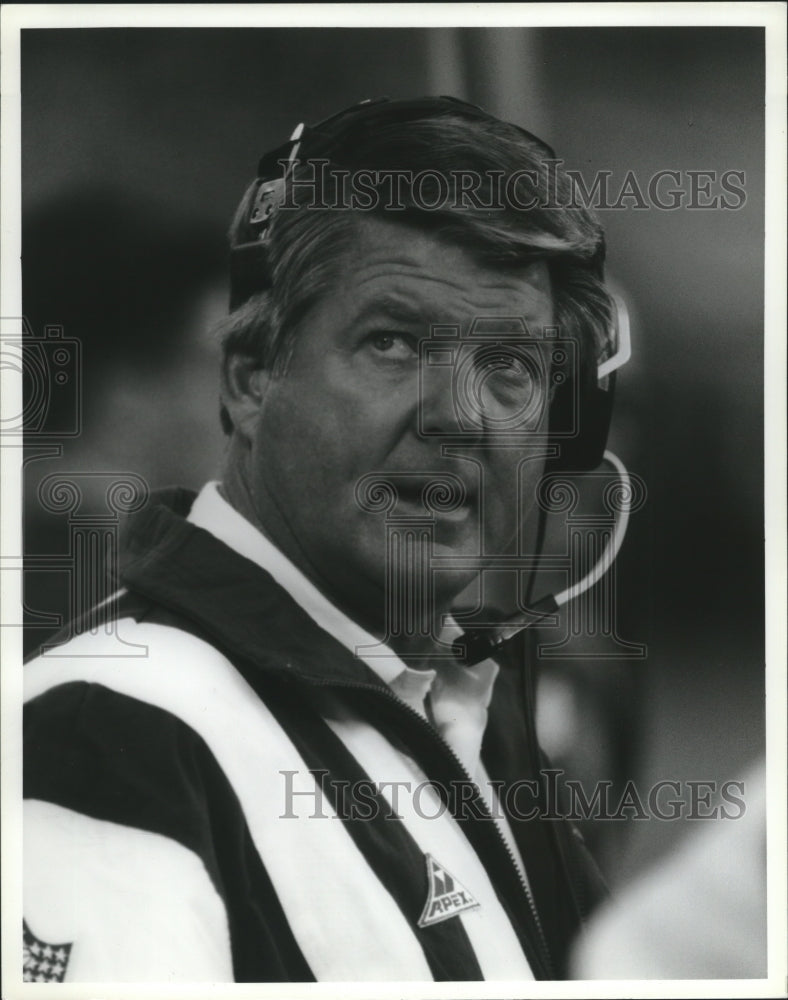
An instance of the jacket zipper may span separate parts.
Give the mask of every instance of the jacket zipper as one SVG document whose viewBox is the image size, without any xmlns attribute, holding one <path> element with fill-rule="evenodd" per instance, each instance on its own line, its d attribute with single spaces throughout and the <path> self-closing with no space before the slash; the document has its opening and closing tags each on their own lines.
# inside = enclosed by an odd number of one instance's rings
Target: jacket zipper
<svg viewBox="0 0 788 1000">
<path fill-rule="evenodd" d="M 417 723 L 422 730 L 439 746 L 442 751 L 453 763 L 456 769 L 471 786 L 475 788 L 476 784 L 462 763 L 449 745 L 425 718 L 403 701 L 392 691 L 366 683 L 332 679 L 319 678 L 301 673 L 299 676 L 315 686 L 328 687 L 339 687 L 370 692 L 383 697 L 395 704 Z M 526 900 L 537 931 L 537 950 L 548 974 L 553 976 L 553 968 L 546 937 L 531 890 L 517 863 L 512 851 L 483 799 L 476 792 L 475 804 L 480 805 L 483 813 L 493 826 L 498 841 L 507 857 L 520 885 Z"/>
<path fill-rule="evenodd" d="M 587 916 L 581 903 L 584 893 L 581 885 L 570 865 L 562 842 L 561 829 L 553 824 L 552 831 L 553 839 L 557 853 L 559 865 L 571 890 L 571 895 L 578 918 L 580 927 L 584 928 L 587 922 Z M 526 706 L 526 711 L 535 702 L 536 694 L 535 687 L 536 675 L 532 673 L 524 679 L 522 686 L 522 693 Z M 535 730 L 533 726 L 528 732 L 527 739 L 532 759 L 537 761 L 539 767 L 541 763 Z"/>
</svg>

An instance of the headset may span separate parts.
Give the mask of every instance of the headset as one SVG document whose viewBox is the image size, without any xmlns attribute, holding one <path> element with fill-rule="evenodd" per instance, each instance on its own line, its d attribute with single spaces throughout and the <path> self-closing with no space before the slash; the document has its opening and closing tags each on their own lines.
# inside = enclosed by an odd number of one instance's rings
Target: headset
<svg viewBox="0 0 788 1000">
<path fill-rule="evenodd" d="M 253 184 L 255 192 L 246 220 L 246 228 L 252 235 L 252 239 L 232 247 L 230 265 L 231 291 L 230 306 L 231 312 L 254 294 L 270 286 L 264 249 L 271 221 L 285 199 L 286 183 L 299 159 L 329 161 L 334 167 L 351 168 L 362 166 L 357 155 L 381 127 L 428 118 L 457 115 L 472 121 L 491 122 L 500 121 L 478 106 L 449 96 L 439 96 L 395 101 L 387 97 L 365 100 L 338 112 L 313 126 L 298 124 L 288 141 L 263 154 L 258 163 L 257 176 Z M 555 159 L 555 150 L 527 130 L 512 125 L 548 159 Z"/>
<path fill-rule="evenodd" d="M 247 238 L 230 249 L 230 310 L 236 309 L 254 295 L 271 287 L 266 245 L 272 220 L 285 200 L 288 180 L 299 161 L 320 160 L 342 169 L 362 165 L 355 155 L 382 126 L 444 116 L 458 116 L 470 121 L 489 122 L 501 121 L 479 107 L 447 95 L 403 100 L 379 99 L 363 101 L 339 112 L 313 126 L 298 124 L 288 141 L 264 154 L 258 162 L 257 176 L 246 199 L 247 209 L 242 230 Z M 620 460 L 606 448 L 613 407 L 616 373 L 632 356 L 628 313 L 622 298 L 612 295 L 615 307 L 607 338 L 606 354 L 593 365 L 586 363 L 554 389 L 549 409 L 549 427 L 562 426 L 573 421 L 578 430 L 561 441 L 560 454 L 549 459 L 549 469 L 580 473 L 595 469 L 606 460 L 620 478 L 622 496 L 632 496 L 628 473 Z M 520 632 L 550 614 L 594 585 L 608 570 L 617 556 L 627 528 L 629 510 L 625 502 L 617 516 L 609 545 L 589 574 L 562 592 L 535 601 L 528 616 L 519 615 L 496 628 L 467 632 L 452 645 L 457 660 L 469 666 L 485 658 Z M 554 149 L 524 128 L 508 123 L 547 159 L 556 161 Z M 602 240 L 594 257 L 587 262 L 588 270 L 603 280 L 605 248 Z M 541 510 L 536 549 L 541 550 L 546 518 Z"/>
</svg>

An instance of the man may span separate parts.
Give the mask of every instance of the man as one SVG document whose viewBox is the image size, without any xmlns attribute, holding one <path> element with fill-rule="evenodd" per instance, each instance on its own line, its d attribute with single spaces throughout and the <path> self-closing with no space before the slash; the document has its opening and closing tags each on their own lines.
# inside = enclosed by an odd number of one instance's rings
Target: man
<svg viewBox="0 0 788 1000">
<path fill-rule="evenodd" d="M 529 134 L 451 98 L 362 104 L 294 137 L 264 160 L 232 223 L 232 311 L 223 329 L 222 420 L 229 437 L 223 476 L 195 497 L 179 490 L 158 498 L 131 521 L 122 560 L 120 597 L 108 606 L 126 641 L 148 650 L 141 659 L 99 656 L 95 630 L 77 634 L 27 667 L 25 933 L 28 977 L 80 981 L 278 981 L 548 979 L 563 975 L 567 950 L 602 886 L 574 830 L 544 813 L 533 705 L 533 655 L 522 637 L 494 659 L 465 663 L 452 654 L 458 597 L 489 611 L 485 569 L 532 538 L 534 494 L 548 460 L 572 463 L 589 445 L 581 431 L 599 360 L 609 352 L 612 305 L 601 278 L 604 238 L 594 219 L 574 201 L 551 150 Z M 567 413 L 581 428 L 557 445 Z"/>
</svg>

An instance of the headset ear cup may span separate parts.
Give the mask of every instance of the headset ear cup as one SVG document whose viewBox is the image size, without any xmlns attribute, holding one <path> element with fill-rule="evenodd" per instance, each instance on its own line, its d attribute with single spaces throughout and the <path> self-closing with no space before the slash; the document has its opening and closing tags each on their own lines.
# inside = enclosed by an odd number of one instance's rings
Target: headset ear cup
<svg viewBox="0 0 788 1000">
<path fill-rule="evenodd" d="M 580 386 L 575 378 L 556 388 L 550 408 L 549 419 L 550 443 L 559 447 L 559 455 L 548 461 L 549 471 L 561 471 L 580 472 L 595 469 L 602 461 L 607 442 L 614 400 L 615 372 L 607 377 L 605 387 L 599 387 L 594 374 L 593 382 L 587 379 Z"/>
</svg>

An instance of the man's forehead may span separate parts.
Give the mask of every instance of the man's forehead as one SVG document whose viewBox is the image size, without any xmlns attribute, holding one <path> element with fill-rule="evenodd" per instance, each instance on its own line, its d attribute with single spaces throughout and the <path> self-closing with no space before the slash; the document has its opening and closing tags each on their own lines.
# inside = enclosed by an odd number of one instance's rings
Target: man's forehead
<svg viewBox="0 0 788 1000">
<path fill-rule="evenodd" d="M 542 261 L 503 266 L 478 260 L 467 249 L 455 242 L 409 225 L 371 219 L 362 222 L 358 229 L 358 238 L 343 270 L 341 285 L 351 299 L 353 311 L 360 317 L 374 311 L 384 313 L 394 319 L 417 322 L 425 319 L 432 323 L 466 319 L 468 314 L 497 312 L 503 315 L 516 315 L 542 323 L 551 322 L 552 292 L 548 266 Z"/>
</svg>

